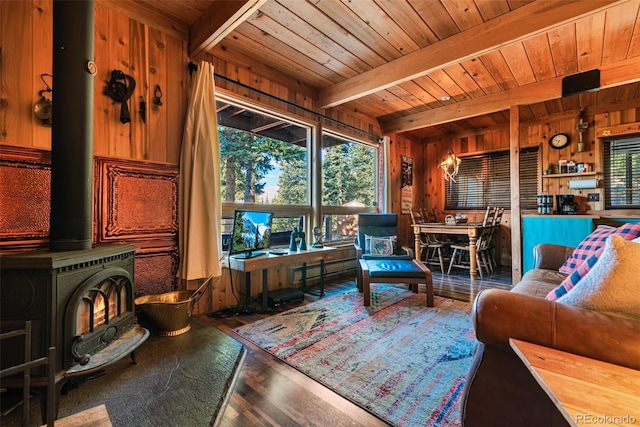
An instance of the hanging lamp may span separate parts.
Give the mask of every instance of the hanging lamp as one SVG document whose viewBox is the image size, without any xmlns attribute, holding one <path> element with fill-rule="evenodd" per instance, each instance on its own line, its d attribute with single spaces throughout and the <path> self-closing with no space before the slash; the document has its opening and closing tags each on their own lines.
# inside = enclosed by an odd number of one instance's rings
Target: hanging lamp
<svg viewBox="0 0 640 427">
<path fill-rule="evenodd" d="M 444 173 L 444 177 L 445 181 L 449 181 L 458 182 L 454 179 L 458 173 L 461 159 L 456 156 L 452 148 L 452 135 L 451 124 L 450 122 L 449 131 L 449 141 L 450 149 L 447 157 L 444 161 L 439 164 L 439 167 L 443 169 Z"/>
</svg>

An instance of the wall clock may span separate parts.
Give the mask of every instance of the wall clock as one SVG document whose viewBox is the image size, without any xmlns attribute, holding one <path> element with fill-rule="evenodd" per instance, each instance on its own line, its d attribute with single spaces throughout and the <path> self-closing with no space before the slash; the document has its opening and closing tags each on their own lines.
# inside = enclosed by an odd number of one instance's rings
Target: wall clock
<svg viewBox="0 0 640 427">
<path fill-rule="evenodd" d="M 562 149 L 568 146 L 570 141 L 568 135 L 563 133 L 559 133 L 552 136 L 549 140 L 549 144 L 551 148 L 558 149 Z"/>
</svg>

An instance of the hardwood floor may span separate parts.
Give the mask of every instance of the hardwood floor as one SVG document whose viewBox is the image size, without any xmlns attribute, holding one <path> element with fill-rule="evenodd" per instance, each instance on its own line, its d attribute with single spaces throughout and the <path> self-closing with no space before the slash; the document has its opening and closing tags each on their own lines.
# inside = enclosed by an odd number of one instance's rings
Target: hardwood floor
<svg viewBox="0 0 640 427">
<path fill-rule="evenodd" d="M 256 321 L 273 313 L 214 318 L 202 315 L 202 318 L 244 344 L 247 349 L 247 355 L 243 367 L 220 424 L 221 427 L 272 426 L 381 426 L 388 425 L 376 417 L 232 332 L 233 328 Z M 466 270 L 448 275 L 433 272 L 434 294 L 466 301 L 472 301 L 481 289 L 492 288 L 511 289 L 510 268 L 503 267 L 496 272 L 471 284 Z M 326 284 L 325 297 L 353 290 L 356 286 L 352 279 Z M 306 294 L 304 304 L 316 301 L 319 297 Z"/>
</svg>

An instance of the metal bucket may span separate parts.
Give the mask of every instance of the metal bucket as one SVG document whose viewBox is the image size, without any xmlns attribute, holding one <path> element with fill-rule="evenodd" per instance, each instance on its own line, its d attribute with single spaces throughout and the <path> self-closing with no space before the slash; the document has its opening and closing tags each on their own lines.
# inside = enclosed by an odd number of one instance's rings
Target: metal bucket
<svg viewBox="0 0 640 427">
<path fill-rule="evenodd" d="M 162 336 L 175 336 L 189 331 L 191 327 L 190 323 L 190 319 L 194 305 L 203 294 L 210 283 L 213 277 L 209 277 L 197 290 L 183 290 L 154 295 L 142 296 L 135 299 L 136 306 L 139 306 L 143 313 L 153 321 L 157 325 L 158 329 L 157 333 Z"/>
</svg>

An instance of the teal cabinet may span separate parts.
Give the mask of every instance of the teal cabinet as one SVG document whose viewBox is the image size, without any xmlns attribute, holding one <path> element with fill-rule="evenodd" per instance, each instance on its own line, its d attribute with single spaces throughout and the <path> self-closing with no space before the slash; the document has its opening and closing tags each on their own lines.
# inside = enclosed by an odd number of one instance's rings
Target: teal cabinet
<svg viewBox="0 0 640 427">
<path fill-rule="evenodd" d="M 594 216 L 570 215 L 542 215 L 536 216 L 532 215 L 523 217 L 522 227 L 523 267 L 523 274 L 529 270 L 534 268 L 534 261 L 533 250 L 536 245 L 540 243 L 550 243 L 571 246 L 576 246 L 589 234 L 594 230 Z"/>
</svg>

